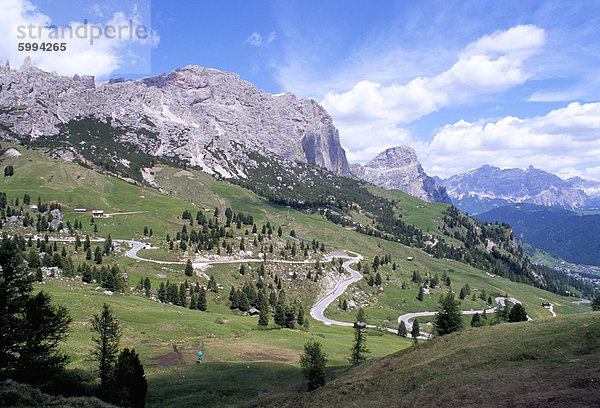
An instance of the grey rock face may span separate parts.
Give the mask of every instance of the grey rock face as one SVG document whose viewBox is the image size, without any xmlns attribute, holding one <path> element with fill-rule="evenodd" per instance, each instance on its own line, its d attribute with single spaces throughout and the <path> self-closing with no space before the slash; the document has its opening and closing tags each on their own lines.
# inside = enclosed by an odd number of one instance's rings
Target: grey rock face
<svg viewBox="0 0 600 408">
<path fill-rule="evenodd" d="M 96 83 L 93 77 L 79 76 L 69 78 L 42 71 L 25 63 L 19 71 L 0 66 L 0 138 L 54 136 L 59 140 L 66 139 L 59 131 L 60 125 L 84 118 L 92 118 L 109 124 L 114 128 L 129 129 L 118 143 L 133 143 L 146 153 L 156 156 L 176 156 L 202 168 L 209 173 L 217 172 L 224 177 L 243 177 L 235 165 L 236 152 L 241 146 L 246 150 L 274 153 L 286 159 L 317 165 L 340 175 L 349 175 L 348 165 L 344 151 L 339 142 L 339 134 L 327 112 L 313 100 L 299 99 L 291 94 L 272 95 L 258 89 L 235 74 L 191 65 L 160 76 L 127 82 L 121 78 L 104 83 Z M 156 141 L 141 136 L 156 133 Z"/>
<path fill-rule="evenodd" d="M 459 208 L 475 214 L 484 212 L 494 208 L 514 203 L 527 203 L 571 209 L 592 208 L 600 195 L 600 183 L 576 178 L 564 180 L 553 174 L 535 168 L 531 166 L 525 170 L 516 168 L 512 169 L 503 169 L 487 165 L 480 168 L 461 174 L 453 176 L 442 181 L 453 201 Z"/>
<path fill-rule="evenodd" d="M 398 146 L 386 150 L 378 155 L 369 162 L 363 166 L 356 164 L 351 164 L 351 173 L 361 179 L 386 189 L 399 189 L 413 196 L 429 202 L 441 202 L 450 203 L 450 199 L 447 194 L 445 188 L 437 184 L 435 180 L 426 174 L 418 160 L 415 151 L 411 147 L 405 146 Z"/>
</svg>

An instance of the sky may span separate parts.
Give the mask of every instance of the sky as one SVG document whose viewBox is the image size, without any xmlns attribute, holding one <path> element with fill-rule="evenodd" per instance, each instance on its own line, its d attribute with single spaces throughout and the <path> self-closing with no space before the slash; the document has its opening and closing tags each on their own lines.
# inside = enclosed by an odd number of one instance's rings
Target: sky
<svg viewBox="0 0 600 408">
<path fill-rule="evenodd" d="M 66 75 L 90 74 L 101 80 L 116 77 L 136 78 L 167 73 L 190 63 L 236 73 L 259 88 L 271 93 L 289 92 L 318 101 L 331 114 L 350 162 L 365 163 L 386 148 L 404 144 L 413 146 L 426 172 L 443 178 L 488 164 L 504 168 L 533 166 L 567 178 L 575 176 L 600 181 L 600 1 L 385 1 L 371 2 L 347 0 L 325 1 L 234 1 L 182 0 L 174 2 L 144 0 L 0 0 L 0 57 L 18 68 L 25 54 L 16 52 L 15 27 L 22 26 L 81 26 L 105 28 L 111 26 L 143 27 L 147 35 L 112 38 L 70 38 L 66 52 L 31 53 L 34 66 Z"/>
</svg>

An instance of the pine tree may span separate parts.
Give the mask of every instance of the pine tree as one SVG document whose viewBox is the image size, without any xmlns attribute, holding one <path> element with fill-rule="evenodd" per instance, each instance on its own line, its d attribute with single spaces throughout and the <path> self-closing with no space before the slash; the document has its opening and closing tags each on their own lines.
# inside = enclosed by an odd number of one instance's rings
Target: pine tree
<svg viewBox="0 0 600 408">
<path fill-rule="evenodd" d="M 0 242 L 0 320 L 1 324 L 0 343 L 0 376 L 4 377 L 13 373 L 18 373 L 29 381 L 35 382 L 45 380 L 47 375 L 67 362 L 66 356 L 57 351 L 58 344 L 66 337 L 71 320 L 66 309 L 52 304 L 50 295 L 42 290 L 33 296 L 32 277 L 23 260 L 22 253 L 15 239 L 10 239 L 5 236 Z"/>
<path fill-rule="evenodd" d="M 595 311 L 599 311 L 600 309 L 600 295 L 599 295 L 595 297 L 591 304 L 592 309 Z"/>
<path fill-rule="evenodd" d="M 419 291 L 417 297 L 418 300 L 422 302 L 424 299 L 424 291 L 423 287 L 419 287 Z"/>
<path fill-rule="evenodd" d="M 102 253 L 101 249 L 97 246 L 95 249 L 94 256 L 94 260 L 96 264 L 101 264 L 102 262 Z"/>
<path fill-rule="evenodd" d="M 304 326 L 305 320 L 306 320 L 305 317 L 304 311 L 301 305 L 298 310 L 297 321 L 300 326 Z"/>
<path fill-rule="evenodd" d="M 190 298 L 190 300 L 189 309 L 194 310 L 198 309 L 197 308 L 198 295 L 195 293 L 193 293 Z"/>
<path fill-rule="evenodd" d="M 403 320 L 399 323 L 398 332 L 398 336 L 400 336 L 406 338 L 407 334 L 407 329 L 405 324 Z"/>
<path fill-rule="evenodd" d="M 167 302 L 171 303 L 174 305 L 176 305 L 178 301 L 178 289 L 176 284 L 167 282 L 166 289 L 166 298 Z"/>
<path fill-rule="evenodd" d="M 198 294 L 198 299 L 197 306 L 198 310 L 202 311 L 206 311 L 207 309 L 206 291 L 204 287 L 200 287 Z"/>
<path fill-rule="evenodd" d="M 177 303 L 177 305 L 184 307 L 188 306 L 187 305 L 187 292 L 184 283 L 181 283 L 179 287 Z"/>
<path fill-rule="evenodd" d="M 509 313 L 509 317 L 508 320 L 510 322 L 518 322 L 527 321 L 527 313 L 524 307 L 520 303 L 516 303 L 512 308 Z"/>
<path fill-rule="evenodd" d="M 139 359 L 139 355 L 135 351 L 135 349 L 130 350 L 126 348 L 122 350 L 117 359 L 114 372 L 114 378 L 115 392 L 117 397 L 115 402 L 122 406 L 130 406 L 134 408 L 144 408 L 147 390 L 147 383 L 143 367 Z"/>
<path fill-rule="evenodd" d="M 242 291 L 239 297 L 239 304 L 238 308 L 242 311 L 245 312 L 249 310 L 250 308 L 250 304 L 247 295 Z"/>
<path fill-rule="evenodd" d="M 304 352 L 300 358 L 300 363 L 304 377 L 305 377 L 309 391 L 311 391 L 317 388 L 324 386 L 326 381 L 326 371 L 325 371 L 327 360 L 326 354 L 322 350 L 321 345 L 318 341 L 310 340 L 304 345 Z"/>
<path fill-rule="evenodd" d="M 267 308 L 263 308 L 265 309 L 260 309 L 258 324 L 259 326 L 263 327 L 267 327 L 269 323 L 269 313 Z"/>
<path fill-rule="evenodd" d="M 356 365 L 365 360 L 365 353 L 370 353 L 366 346 L 366 337 L 365 332 L 367 324 L 366 321 L 366 317 L 363 309 L 362 308 L 358 310 L 355 323 L 354 324 L 354 341 L 353 345 L 351 349 L 351 354 L 350 359 L 352 364 Z"/>
<path fill-rule="evenodd" d="M 145 295 L 146 297 L 150 297 L 151 291 L 151 282 L 148 276 L 144 280 L 144 287 Z"/>
<path fill-rule="evenodd" d="M 188 259 L 186 264 L 185 271 L 184 270 L 185 275 L 190 277 L 193 276 L 194 271 L 191 259 Z"/>
<path fill-rule="evenodd" d="M 412 337 L 415 344 L 416 344 L 420 335 L 420 327 L 419 323 L 417 319 L 414 319 L 411 331 L 411 337 Z"/>
<path fill-rule="evenodd" d="M 114 368 L 117 358 L 122 330 L 118 321 L 114 316 L 109 306 L 105 302 L 103 308 L 100 314 L 95 314 L 91 320 L 91 329 L 96 335 L 92 336 L 93 341 L 97 346 L 91 351 L 91 355 L 98 361 L 98 370 L 101 382 L 101 390 L 107 391 L 112 382 Z"/>
<path fill-rule="evenodd" d="M 166 290 L 164 282 L 161 282 L 160 285 L 158 292 L 157 297 L 160 302 L 166 302 L 167 300 L 166 294 Z"/>
<path fill-rule="evenodd" d="M 479 314 L 480 313 L 475 313 L 472 318 L 471 321 L 471 327 L 481 327 L 483 324 L 481 317 Z"/>
<path fill-rule="evenodd" d="M 441 295 L 439 302 L 439 310 L 436 316 L 435 326 L 436 332 L 438 335 L 442 336 L 462 329 L 463 321 L 462 323 L 461 313 L 459 309 L 460 305 L 460 300 L 455 299 L 454 292 L 449 291 L 446 296 Z"/>
</svg>

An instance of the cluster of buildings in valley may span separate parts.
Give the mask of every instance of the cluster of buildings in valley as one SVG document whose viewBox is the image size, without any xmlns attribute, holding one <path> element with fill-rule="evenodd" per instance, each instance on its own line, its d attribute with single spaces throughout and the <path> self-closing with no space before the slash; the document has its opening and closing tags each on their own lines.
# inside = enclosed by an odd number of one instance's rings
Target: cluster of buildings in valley
<svg viewBox="0 0 600 408">
<path fill-rule="evenodd" d="M 582 281 L 591 283 L 597 287 L 600 287 L 600 268 L 596 267 L 586 266 L 577 264 L 573 266 L 586 274 L 584 275 L 572 269 L 565 261 L 561 261 L 554 266 L 555 271 L 560 271 L 566 274 L 566 275 Z"/>
</svg>

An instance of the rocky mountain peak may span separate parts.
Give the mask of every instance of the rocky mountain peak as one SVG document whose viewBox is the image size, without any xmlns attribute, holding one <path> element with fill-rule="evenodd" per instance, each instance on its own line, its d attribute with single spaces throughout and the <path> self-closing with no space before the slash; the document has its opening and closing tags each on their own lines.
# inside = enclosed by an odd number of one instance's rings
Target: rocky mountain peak
<svg viewBox="0 0 600 408">
<path fill-rule="evenodd" d="M 372 168 L 400 168 L 417 164 L 419 163 L 417 157 L 415 150 L 408 146 L 404 145 L 402 146 L 398 146 L 387 149 L 376 156 L 369 162 L 365 166 Z"/>
<path fill-rule="evenodd" d="M 326 111 L 313 100 L 299 99 L 290 94 L 275 96 L 258 89 L 235 74 L 193 65 L 177 69 L 170 73 L 133 81 L 117 78 L 97 84 L 93 77 L 85 76 L 64 77 L 29 67 L 26 62 L 20 71 L 0 66 L 0 120 L 3 124 L 0 137 L 13 140 L 48 137 L 67 142 L 70 136 L 66 130 L 76 122 L 84 119 L 109 124 L 115 131 L 115 143 L 131 145 L 150 155 L 174 157 L 200 167 L 210 173 L 217 173 L 224 177 L 245 177 L 236 163 L 246 160 L 247 152 L 272 153 L 285 159 L 316 165 L 340 175 L 350 175 L 344 149 L 340 145 L 338 132 Z"/>
<path fill-rule="evenodd" d="M 362 166 L 355 164 L 351 166 L 351 171 L 356 177 L 386 189 L 399 189 L 411 195 L 429 202 L 443 202 L 450 203 L 450 200 L 444 188 L 438 185 L 435 180 L 426 174 L 418 160 L 415 150 L 408 146 L 397 146 L 385 150 L 379 154 L 366 164 Z"/>
</svg>

